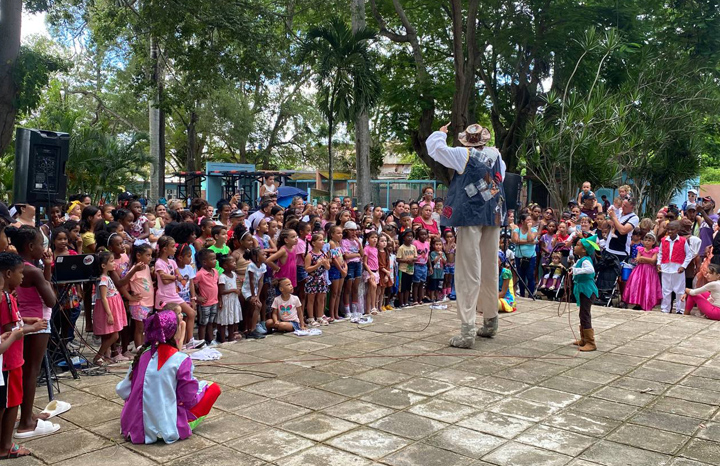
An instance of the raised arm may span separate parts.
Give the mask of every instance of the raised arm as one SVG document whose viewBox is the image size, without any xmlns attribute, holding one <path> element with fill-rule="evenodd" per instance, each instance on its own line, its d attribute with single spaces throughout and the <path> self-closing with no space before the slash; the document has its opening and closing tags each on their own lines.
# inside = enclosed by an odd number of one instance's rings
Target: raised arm
<svg viewBox="0 0 720 466">
<path fill-rule="evenodd" d="M 447 130 L 445 126 L 439 131 L 433 132 L 426 141 L 426 145 L 430 157 L 444 166 L 453 169 L 459 173 L 463 173 L 467 164 L 469 157 L 469 149 L 462 147 L 449 147 L 446 143 L 447 134 L 446 133 Z"/>
<path fill-rule="evenodd" d="M 464 147 L 449 147 L 446 142 L 447 134 L 447 125 L 440 128 L 439 131 L 433 132 L 426 141 L 426 146 L 430 157 L 444 166 L 452 169 L 461 174 L 465 171 L 465 168 L 469 159 L 469 149 Z M 501 175 L 503 181 L 505 176 L 505 162 L 500 157 Z M 494 147 L 490 149 L 498 151 Z"/>
</svg>

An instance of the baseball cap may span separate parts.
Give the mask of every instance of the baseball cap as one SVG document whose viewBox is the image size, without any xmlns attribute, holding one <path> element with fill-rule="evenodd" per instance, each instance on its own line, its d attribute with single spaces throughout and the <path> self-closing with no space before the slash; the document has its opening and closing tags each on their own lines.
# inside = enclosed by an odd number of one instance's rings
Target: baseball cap
<svg viewBox="0 0 720 466">
<path fill-rule="evenodd" d="M 696 196 L 698 195 L 698 191 L 693 188 L 694 189 L 689 189 L 688 192 L 689 193 L 695 194 Z"/>
<path fill-rule="evenodd" d="M 345 223 L 343 229 L 348 230 L 356 230 L 358 229 L 358 225 L 353 221 L 349 221 Z"/>
<path fill-rule="evenodd" d="M 239 209 L 234 211 L 230 214 L 230 218 L 241 218 L 245 216 L 245 212 Z"/>
<path fill-rule="evenodd" d="M 16 220 L 11 216 L 8 208 L 7 205 L 2 202 L 0 202 L 0 218 L 1 218 L 10 223 L 16 223 Z"/>
<path fill-rule="evenodd" d="M 688 203 L 686 206 L 686 210 L 690 209 L 697 210 L 697 204 L 695 203 Z"/>
</svg>

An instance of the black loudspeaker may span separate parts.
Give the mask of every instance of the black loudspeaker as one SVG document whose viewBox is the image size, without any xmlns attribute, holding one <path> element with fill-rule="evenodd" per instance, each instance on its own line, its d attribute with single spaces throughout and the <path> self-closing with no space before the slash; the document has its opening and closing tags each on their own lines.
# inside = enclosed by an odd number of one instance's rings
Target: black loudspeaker
<svg viewBox="0 0 720 466">
<path fill-rule="evenodd" d="M 70 134 L 35 129 L 17 128 L 16 135 L 15 170 L 14 176 L 13 197 L 13 203 L 26 203 L 34 205 L 44 203 L 61 203 L 65 202 L 67 186 L 67 178 L 65 172 L 65 167 L 68 159 Z"/>
<path fill-rule="evenodd" d="M 506 172 L 503 184 L 506 200 L 506 205 L 508 210 L 513 210 L 517 211 L 520 207 L 521 203 L 521 196 L 523 179 L 521 175 Z"/>
</svg>

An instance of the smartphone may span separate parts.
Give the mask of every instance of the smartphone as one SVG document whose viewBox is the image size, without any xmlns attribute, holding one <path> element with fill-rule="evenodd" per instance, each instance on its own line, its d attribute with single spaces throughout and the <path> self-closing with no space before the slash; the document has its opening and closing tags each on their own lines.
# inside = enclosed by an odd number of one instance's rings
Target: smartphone
<svg viewBox="0 0 720 466">
<path fill-rule="evenodd" d="M 312 205 L 315 207 L 317 207 L 318 203 L 317 199 L 316 198 L 312 200 Z"/>
</svg>

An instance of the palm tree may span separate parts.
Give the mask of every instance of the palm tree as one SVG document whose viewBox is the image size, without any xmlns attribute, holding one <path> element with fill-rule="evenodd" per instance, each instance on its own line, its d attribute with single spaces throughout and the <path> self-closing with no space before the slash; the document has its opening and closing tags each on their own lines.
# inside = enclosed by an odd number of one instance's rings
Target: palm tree
<svg viewBox="0 0 720 466">
<path fill-rule="evenodd" d="M 151 159 L 146 150 L 147 135 L 140 133 L 134 134 L 126 138 L 107 134 L 93 127 L 85 127 L 76 131 L 71 135 L 68 166 L 68 188 L 70 192 L 79 192 L 88 193 L 96 203 L 106 193 L 116 194 L 121 191 L 123 187 L 149 178 L 149 170 Z"/>
<path fill-rule="evenodd" d="M 328 24 L 309 30 L 300 55 L 301 59 L 310 58 L 314 66 L 315 79 L 318 90 L 318 103 L 328 122 L 328 160 L 330 196 L 334 196 L 333 173 L 332 140 L 337 123 L 352 123 L 356 114 L 373 107 L 380 95 L 380 80 L 376 72 L 367 42 L 376 38 L 376 33 L 366 28 L 362 28 L 353 33 L 350 27 L 339 18 L 334 18 Z"/>
</svg>

